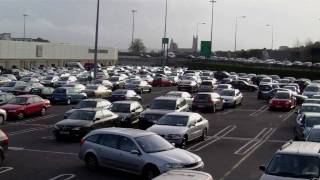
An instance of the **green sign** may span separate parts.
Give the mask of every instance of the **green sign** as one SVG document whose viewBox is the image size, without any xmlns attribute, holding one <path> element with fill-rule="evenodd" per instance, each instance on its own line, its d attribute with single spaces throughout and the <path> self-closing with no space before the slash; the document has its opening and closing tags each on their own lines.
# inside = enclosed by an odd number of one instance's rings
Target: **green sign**
<svg viewBox="0 0 320 180">
<path fill-rule="evenodd" d="M 201 41 L 201 55 L 202 55 L 208 58 L 211 57 L 211 52 L 212 54 L 211 50 L 212 46 L 211 48 L 211 41 Z"/>
<path fill-rule="evenodd" d="M 169 42 L 169 38 L 162 38 L 162 44 L 168 44 Z"/>
</svg>

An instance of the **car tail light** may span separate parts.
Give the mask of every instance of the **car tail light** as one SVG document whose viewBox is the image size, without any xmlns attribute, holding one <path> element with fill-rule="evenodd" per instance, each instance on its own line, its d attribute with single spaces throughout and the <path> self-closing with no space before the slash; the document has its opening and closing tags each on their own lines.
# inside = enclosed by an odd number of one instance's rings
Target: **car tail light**
<svg viewBox="0 0 320 180">
<path fill-rule="evenodd" d="M 83 137 L 80 141 L 80 145 L 83 145 L 85 141 L 85 139 Z"/>
</svg>

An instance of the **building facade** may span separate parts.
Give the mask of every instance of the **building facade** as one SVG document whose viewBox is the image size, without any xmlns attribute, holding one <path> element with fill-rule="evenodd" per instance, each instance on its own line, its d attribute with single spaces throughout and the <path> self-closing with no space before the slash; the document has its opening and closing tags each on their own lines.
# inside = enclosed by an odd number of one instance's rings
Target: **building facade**
<svg viewBox="0 0 320 180">
<path fill-rule="evenodd" d="M 69 62 L 75 62 L 88 63 L 93 62 L 94 56 L 94 52 L 93 47 L 77 45 L 68 44 L 50 43 L 34 42 L 18 41 L 4 40 L 0 40 L 0 67 L 7 68 L 25 68 L 45 66 L 63 66 Z M 98 52 L 98 62 L 103 65 L 112 65 L 117 63 L 118 59 L 118 50 L 114 48 L 99 47 Z"/>
</svg>

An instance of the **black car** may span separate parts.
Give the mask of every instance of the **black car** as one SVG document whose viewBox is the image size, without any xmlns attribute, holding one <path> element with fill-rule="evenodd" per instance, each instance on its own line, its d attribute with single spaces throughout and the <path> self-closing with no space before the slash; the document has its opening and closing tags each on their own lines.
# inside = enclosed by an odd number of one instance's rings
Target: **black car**
<svg viewBox="0 0 320 180">
<path fill-rule="evenodd" d="M 119 89 L 113 92 L 112 93 L 111 98 L 110 96 L 110 101 L 112 102 L 124 100 L 130 100 L 137 101 L 141 102 L 142 99 L 141 96 L 139 96 L 136 92 L 132 90 Z"/>
<path fill-rule="evenodd" d="M 274 89 L 279 88 L 279 85 L 275 84 L 271 84 L 271 83 L 269 84 L 260 84 L 258 88 L 257 99 L 262 99 L 266 100 L 271 99 L 269 96 L 270 94 L 268 93 Z"/>
<path fill-rule="evenodd" d="M 6 104 L 12 99 L 15 97 L 14 95 L 10 93 L 0 92 L 0 105 L 2 105 Z"/>
<path fill-rule="evenodd" d="M 108 127 L 112 127 L 118 124 L 119 116 L 106 109 L 98 109 L 86 108 L 84 109 L 79 109 L 74 111 L 68 118 L 63 120 L 59 122 L 54 125 L 54 130 L 53 132 L 57 140 L 59 140 L 63 138 L 63 137 L 80 138 L 84 136 L 92 130 L 97 129 Z"/>
<path fill-rule="evenodd" d="M 119 115 L 119 119 L 120 119 L 119 125 L 123 127 L 132 127 L 138 124 L 139 122 L 140 116 L 141 114 L 144 110 L 142 106 L 139 102 L 135 101 L 116 101 L 118 102 L 114 102 L 112 107 L 111 110 L 113 112 Z"/>
<path fill-rule="evenodd" d="M 3 163 L 5 158 L 5 156 L 8 150 L 8 143 L 9 145 L 8 137 L 1 129 L 0 132 L 0 168 Z"/>
<path fill-rule="evenodd" d="M 230 74 L 228 72 L 224 71 L 218 71 L 214 74 L 214 78 L 215 78 L 220 81 L 221 80 L 225 78 L 229 78 L 230 76 Z"/>
<path fill-rule="evenodd" d="M 230 84 L 234 87 L 232 88 L 238 89 L 242 91 L 244 90 L 247 91 L 252 91 L 252 92 L 257 90 L 259 88 L 256 85 L 250 84 L 247 82 L 243 80 L 234 80 L 236 81 L 232 81 Z"/>
<path fill-rule="evenodd" d="M 295 84 L 296 82 L 299 86 L 300 92 L 303 92 L 306 87 L 311 84 L 311 81 L 308 79 L 301 78 L 294 81 Z"/>
<path fill-rule="evenodd" d="M 30 94 L 38 95 L 39 96 L 45 99 L 49 99 L 49 101 L 52 97 L 52 95 L 55 89 L 51 87 L 42 87 L 40 88 L 32 88 L 30 92 Z"/>
</svg>

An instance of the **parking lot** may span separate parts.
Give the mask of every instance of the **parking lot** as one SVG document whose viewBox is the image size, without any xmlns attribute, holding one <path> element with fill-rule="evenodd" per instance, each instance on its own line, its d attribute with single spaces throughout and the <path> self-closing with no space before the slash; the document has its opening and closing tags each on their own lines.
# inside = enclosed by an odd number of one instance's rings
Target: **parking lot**
<svg viewBox="0 0 320 180">
<path fill-rule="evenodd" d="M 244 100 L 241 106 L 214 113 L 201 113 L 210 121 L 210 129 L 208 133 L 208 137 L 206 141 L 190 143 L 186 149 L 200 156 L 205 163 L 205 167 L 204 171 L 209 173 L 216 179 L 254 179 L 258 179 L 261 174 L 258 168 L 259 165 L 267 163 L 277 149 L 288 140 L 292 138 L 292 131 L 294 124 L 295 115 L 293 111 L 287 112 L 269 111 L 266 101 L 258 101 L 254 92 L 244 92 Z M 3 180 L 15 179 L 13 180 L 28 179 L 38 180 L 87 179 L 140 179 L 133 175 L 106 169 L 103 169 L 97 172 L 91 172 L 86 169 L 83 162 L 78 159 L 79 143 L 66 141 L 60 142 L 56 141 L 52 133 L 53 128 L 53 124 L 63 119 L 64 112 L 72 108 L 73 105 L 54 105 L 48 112 L 46 116 L 29 118 L 22 121 L 10 121 L 1 127 L 9 136 L 10 142 L 9 152 L 4 167 L 0 168 L 0 179 Z M 142 103 L 145 107 L 156 97 L 162 95 L 171 90 L 176 90 L 176 87 L 155 87 L 151 93 L 142 95 L 143 100 Z"/>
</svg>

